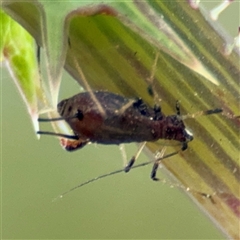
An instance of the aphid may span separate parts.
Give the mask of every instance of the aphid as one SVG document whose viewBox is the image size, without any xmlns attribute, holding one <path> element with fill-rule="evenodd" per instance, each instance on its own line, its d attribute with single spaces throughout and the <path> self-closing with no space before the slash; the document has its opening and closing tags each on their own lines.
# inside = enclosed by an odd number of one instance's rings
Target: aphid
<svg viewBox="0 0 240 240">
<path fill-rule="evenodd" d="M 38 134 L 45 134 L 63 137 L 61 141 L 66 150 L 71 151 L 82 148 L 88 143 L 111 144 L 116 144 L 136 142 L 152 142 L 160 139 L 175 140 L 182 144 L 181 151 L 187 150 L 188 142 L 193 140 L 193 136 L 188 133 L 186 129 L 180 113 L 179 103 L 176 104 L 177 115 L 164 116 L 159 106 L 150 107 L 144 103 L 142 99 L 131 99 L 112 93 L 104 91 L 96 91 L 94 92 L 86 92 L 80 93 L 70 98 L 60 102 L 57 107 L 60 118 L 50 119 L 39 119 L 39 121 L 54 121 L 65 120 L 69 125 L 73 131 L 74 135 L 67 135 L 58 133 L 39 131 Z M 157 181 L 156 174 L 157 168 L 161 159 L 156 160 L 151 173 L 151 178 Z M 125 168 L 125 172 L 129 171 L 135 162 L 136 156 L 134 156 Z M 222 112 L 221 108 L 200 113 L 203 115 Z M 180 151 L 178 151 L 168 155 L 168 157 L 176 154 Z"/>
</svg>

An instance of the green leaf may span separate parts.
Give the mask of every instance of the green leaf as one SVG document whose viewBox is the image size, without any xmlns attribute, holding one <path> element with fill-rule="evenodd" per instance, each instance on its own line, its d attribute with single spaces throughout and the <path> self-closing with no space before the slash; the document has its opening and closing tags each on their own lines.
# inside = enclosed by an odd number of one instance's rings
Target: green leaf
<svg viewBox="0 0 240 240">
<path fill-rule="evenodd" d="M 36 51 L 34 43 L 34 40 L 28 32 L 16 22 L 14 21 L 0 9 L 1 28 L 2 32 L 1 51 L 1 55 L 0 59 L 5 63 L 21 94 L 24 101 L 28 108 L 28 111 L 33 121 L 34 129 L 37 130 L 38 128 L 38 124 L 37 120 L 38 116 L 38 105 L 40 102 L 43 106 L 44 98 L 44 94 L 40 86 L 38 65 L 36 59 Z"/>
</svg>

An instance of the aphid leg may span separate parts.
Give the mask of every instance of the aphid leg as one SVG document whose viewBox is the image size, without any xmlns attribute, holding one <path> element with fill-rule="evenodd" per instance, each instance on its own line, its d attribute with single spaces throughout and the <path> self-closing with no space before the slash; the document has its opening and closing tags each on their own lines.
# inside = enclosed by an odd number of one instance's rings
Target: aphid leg
<svg viewBox="0 0 240 240">
<path fill-rule="evenodd" d="M 155 57 L 154 62 L 152 66 L 151 73 L 150 77 L 147 79 L 148 85 L 149 83 L 147 90 L 149 95 L 153 97 L 153 98 L 156 103 L 160 101 L 160 99 L 157 93 L 154 88 L 154 76 L 156 71 L 158 59 L 159 57 L 159 52 L 157 52 Z"/>
<path fill-rule="evenodd" d="M 199 194 L 203 197 L 209 199 L 210 199 L 210 200 L 212 204 L 216 204 L 215 200 L 214 200 L 212 195 L 210 194 L 200 192 L 196 192 Z"/>
<path fill-rule="evenodd" d="M 138 109 L 138 110 L 142 115 L 146 115 L 146 105 L 144 104 L 142 99 L 141 98 L 137 98 L 135 102 L 133 102 L 132 106 L 137 109 Z"/>
<path fill-rule="evenodd" d="M 180 115 L 180 106 L 179 101 L 176 101 L 176 113 L 179 117 Z"/>
<path fill-rule="evenodd" d="M 154 96 L 153 86 L 152 85 L 148 85 L 147 89 L 148 93 L 151 97 L 155 97 Z"/>
<path fill-rule="evenodd" d="M 143 149 L 146 144 L 146 142 L 142 142 L 144 143 L 141 143 L 136 153 L 130 160 L 126 167 L 124 169 L 125 172 L 129 172 L 136 160 L 139 156 Z"/>
<path fill-rule="evenodd" d="M 151 172 L 151 179 L 155 181 L 157 181 L 160 179 L 156 178 L 156 173 L 159 165 L 161 161 L 166 150 L 166 147 L 165 147 L 161 150 L 160 155 L 155 161 Z"/>
<path fill-rule="evenodd" d="M 184 151 L 188 148 L 188 143 L 187 142 L 183 142 L 182 145 L 182 146 L 181 150 Z"/>
<path fill-rule="evenodd" d="M 155 162 L 152 169 L 151 174 L 151 179 L 155 181 L 158 181 L 159 179 L 160 178 L 156 178 L 156 174 L 158 167 L 160 163 L 160 161 L 156 162 Z"/>
<path fill-rule="evenodd" d="M 119 150 L 120 149 L 123 161 L 123 166 L 126 166 L 127 164 L 127 157 L 126 153 L 125 146 L 124 144 L 120 144 L 119 146 Z"/>
<path fill-rule="evenodd" d="M 157 159 L 156 159 L 151 172 L 151 179 L 155 181 L 156 181 L 160 180 L 156 177 L 156 174 L 158 167 L 160 163 L 163 158 L 163 156 L 166 150 L 166 147 L 164 147 L 161 152 L 160 155 L 161 156 Z M 183 142 L 182 145 L 182 147 L 180 151 L 173 152 L 173 153 L 168 155 L 168 157 L 178 154 L 181 151 L 183 151 L 187 149 L 188 147 L 188 146 L 187 142 Z"/>
<path fill-rule="evenodd" d="M 156 121 L 161 120 L 163 117 L 163 115 L 161 111 L 161 107 L 158 105 L 154 105 L 154 116 L 153 120 Z"/>
</svg>

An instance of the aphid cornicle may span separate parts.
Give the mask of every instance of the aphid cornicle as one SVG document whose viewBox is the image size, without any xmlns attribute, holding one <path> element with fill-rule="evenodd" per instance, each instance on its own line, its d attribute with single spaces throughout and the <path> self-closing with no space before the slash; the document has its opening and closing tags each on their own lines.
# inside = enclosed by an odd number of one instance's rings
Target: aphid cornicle
<svg viewBox="0 0 240 240">
<path fill-rule="evenodd" d="M 130 99 L 110 92 L 102 91 L 95 91 L 93 92 L 86 92 L 80 93 L 68 99 L 63 100 L 57 105 L 58 112 L 61 118 L 53 119 L 39 119 L 39 121 L 48 121 L 65 120 L 69 125 L 73 131 L 73 136 L 62 134 L 39 131 L 38 134 L 49 134 L 63 137 L 62 144 L 66 150 L 71 151 L 81 148 L 88 143 L 111 144 L 116 144 L 136 142 L 149 142 L 156 141 L 160 139 L 174 140 L 179 141 L 182 145 L 181 151 L 187 149 L 187 143 L 194 138 L 187 132 L 181 116 L 178 104 L 176 105 L 177 113 L 176 115 L 165 116 L 161 111 L 160 107 L 156 106 L 152 108 L 143 102 L 140 98 L 136 99 Z M 157 180 L 155 177 L 158 164 L 155 164 L 151 175 L 152 179 Z M 133 157 L 125 169 L 126 172 L 129 171 L 135 160 Z M 207 111 L 205 114 L 218 113 L 221 109 Z"/>
</svg>

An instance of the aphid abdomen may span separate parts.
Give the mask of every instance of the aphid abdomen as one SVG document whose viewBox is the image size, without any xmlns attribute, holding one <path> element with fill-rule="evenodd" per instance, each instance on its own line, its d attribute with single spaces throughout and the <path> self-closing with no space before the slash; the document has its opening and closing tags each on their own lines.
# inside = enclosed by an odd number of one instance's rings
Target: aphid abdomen
<svg viewBox="0 0 240 240">
<path fill-rule="evenodd" d="M 99 134 L 98 138 L 101 138 L 101 143 L 108 144 L 115 144 L 135 142 L 151 141 L 155 141 L 155 137 L 153 127 L 153 122 L 149 119 L 145 117 L 141 116 L 134 116 L 130 115 L 126 116 L 128 114 L 123 114 L 120 116 L 113 116 L 106 119 L 105 118 L 104 125 L 101 127 L 105 134 L 103 139 Z"/>
<path fill-rule="evenodd" d="M 135 142 L 151 141 L 155 141 L 154 131 L 152 131 L 153 125 L 155 124 L 153 120 L 154 118 L 154 110 L 146 105 L 141 99 L 128 99 L 118 95 L 112 94 L 107 93 L 109 101 L 102 105 L 105 107 L 106 113 L 101 129 L 96 130 L 95 138 L 98 143 L 107 144 L 115 144 Z"/>
</svg>

